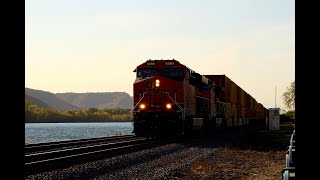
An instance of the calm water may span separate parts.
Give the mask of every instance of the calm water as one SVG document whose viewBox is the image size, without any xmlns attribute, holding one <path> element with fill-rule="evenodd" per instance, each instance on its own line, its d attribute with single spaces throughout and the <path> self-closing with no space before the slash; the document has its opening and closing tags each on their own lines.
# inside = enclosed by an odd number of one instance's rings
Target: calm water
<svg viewBox="0 0 320 180">
<path fill-rule="evenodd" d="M 132 122 L 110 122 L 106 123 L 25 123 L 25 142 L 29 144 L 49 142 L 70 140 L 77 139 L 83 139 L 101 137 L 119 135 L 125 135 L 132 134 L 133 129 Z"/>
</svg>

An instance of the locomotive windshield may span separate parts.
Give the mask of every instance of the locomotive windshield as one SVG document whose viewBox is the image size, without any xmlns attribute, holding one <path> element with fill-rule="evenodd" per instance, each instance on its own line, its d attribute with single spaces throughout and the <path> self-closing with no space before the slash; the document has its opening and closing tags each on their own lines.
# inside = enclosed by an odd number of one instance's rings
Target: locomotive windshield
<svg viewBox="0 0 320 180">
<path fill-rule="evenodd" d="M 184 79 L 184 75 L 183 70 L 182 68 L 165 68 L 161 69 L 161 74 L 162 76 L 177 80 L 182 80 Z"/>
<path fill-rule="evenodd" d="M 160 71 L 161 76 L 162 76 L 176 80 L 178 80 L 180 81 L 184 79 L 184 73 L 183 68 L 162 68 Z M 158 70 L 155 68 L 142 68 L 137 71 L 137 77 L 143 79 L 147 77 L 150 77 L 158 75 Z"/>
<path fill-rule="evenodd" d="M 154 68 L 150 68 L 146 69 L 139 69 L 137 73 L 137 77 L 140 78 L 144 79 L 144 78 L 148 77 L 155 76 L 158 74 L 156 69 Z"/>
</svg>

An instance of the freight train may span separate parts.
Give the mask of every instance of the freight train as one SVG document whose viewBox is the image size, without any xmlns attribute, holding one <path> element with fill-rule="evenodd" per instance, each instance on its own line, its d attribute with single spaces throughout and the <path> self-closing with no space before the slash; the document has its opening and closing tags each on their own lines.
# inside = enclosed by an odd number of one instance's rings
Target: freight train
<svg viewBox="0 0 320 180">
<path fill-rule="evenodd" d="M 148 60 L 136 67 L 134 71 L 137 75 L 133 85 L 133 102 L 134 106 L 132 110 L 133 132 L 137 135 L 164 134 L 187 134 L 196 131 L 210 133 L 216 130 L 236 127 L 253 125 L 258 126 L 264 126 L 268 115 L 268 110 L 225 75 L 202 75 L 174 59 L 172 60 Z"/>
</svg>

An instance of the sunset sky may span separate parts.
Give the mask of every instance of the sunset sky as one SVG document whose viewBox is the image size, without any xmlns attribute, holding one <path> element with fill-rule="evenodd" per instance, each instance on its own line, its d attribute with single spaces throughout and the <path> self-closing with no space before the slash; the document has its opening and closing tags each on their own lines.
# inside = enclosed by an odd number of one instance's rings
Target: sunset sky
<svg viewBox="0 0 320 180">
<path fill-rule="evenodd" d="M 295 78 L 295 1 L 291 0 L 85 0 L 26 0 L 25 27 L 25 58 L 25 86 L 29 88 L 57 93 L 70 92 L 80 93 L 85 92 L 126 92 L 133 95 L 133 84 L 135 77 L 133 70 L 140 64 L 149 59 L 174 59 L 201 74 L 224 74 L 267 108 L 279 107 L 286 110 L 281 98 L 282 94 Z"/>
</svg>

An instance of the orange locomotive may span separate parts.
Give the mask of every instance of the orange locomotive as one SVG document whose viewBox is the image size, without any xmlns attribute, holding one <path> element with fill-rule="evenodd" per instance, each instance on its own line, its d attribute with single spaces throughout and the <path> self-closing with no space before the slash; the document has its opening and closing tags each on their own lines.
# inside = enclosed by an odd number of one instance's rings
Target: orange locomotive
<svg viewBox="0 0 320 180">
<path fill-rule="evenodd" d="M 212 132 L 217 128 L 222 128 L 240 126 L 249 124 L 249 120 L 255 118 L 246 115 L 245 110 L 250 108 L 245 107 L 244 98 L 235 98 L 237 94 L 244 96 L 246 93 L 233 93 L 236 88 L 232 89 L 231 85 L 235 85 L 231 80 L 224 75 L 202 75 L 185 66 L 178 61 L 174 60 L 149 60 L 137 67 L 134 71 L 136 74 L 136 79 L 133 85 L 133 95 L 134 107 L 132 111 L 133 124 L 134 128 L 133 132 L 138 135 L 161 134 L 169 134 L 173 133 L 182 134 L 188 133 L 192 131 L 199 131 Z M 259 118 L 264 116 L 261 112 Z M 214 83 L 220 80 L 219 84 Z M 221 84 L 222 80 L 225 84 Z"/>
</svg>

